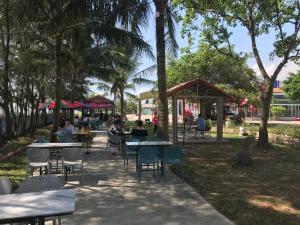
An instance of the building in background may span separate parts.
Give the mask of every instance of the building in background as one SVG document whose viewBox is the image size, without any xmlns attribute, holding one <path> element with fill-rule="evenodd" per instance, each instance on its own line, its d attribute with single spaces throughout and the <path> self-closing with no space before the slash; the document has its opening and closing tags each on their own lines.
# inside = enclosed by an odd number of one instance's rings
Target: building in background
<svg viewBox="0 0 300 225">
<path fill-rule="evenodd" d="M 300 102 L 289 99 L 285 94 L 282 88 L 283 84 L 283 82 L 281 81 L 275 81 L 273 91 L 273 97 L 271 107 L 272 105 L 277 106 L 281 106 L 286 108 L 286 112 L 281 116 L 284 117 L 286 119 L 292 119 L 299 118 L 300 116 Z"/>
</svg>

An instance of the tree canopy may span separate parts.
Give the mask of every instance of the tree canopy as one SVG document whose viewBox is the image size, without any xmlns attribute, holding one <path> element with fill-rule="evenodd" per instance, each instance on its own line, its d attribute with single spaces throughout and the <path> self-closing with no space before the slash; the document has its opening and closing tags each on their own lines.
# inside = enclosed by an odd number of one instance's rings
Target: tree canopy
<svg viewBox="0 0 300 225">
<path fill-rule="evenodd" d="M 298 73 L 290 73 L 288 79 L 284 81 L 283 89 L 284 91 L 291 100 L 300 101 L 300 71 L 296 72 Z"/>
<path fill-rule="evenodd" d="M 197 52 L 192 53 L 188 53 L 184 55 L 179 59 L 170 61 L 168 65 L 167 76 L 168 74 L 168 86 L 170 87 L 182 82 L 183 82 L 200 77 L 209 81 L 214 84 L 221 84 L 223 88 L 228 89 L 234 89 L 238 90 L 241 89 L 247 92 L 252 93 L 257 93 L 258 91 L 257 86 L 258 80 L 253 70 L 247 66 L 246 62 L 246 58 L 240 57 L 238 63 L 237 61 L 218 52 L 217 50 L 209 48 L 207 45 L 202 45 Z"/>
<path fill-rule="evenodd" d="M 238 27 L 246 30 L 251 44 L 252 52 L 258 66 L 262 80 L 259 85 L 260 91 L 260 97 L 262 104 L 262 111 L 260 131 L 260 143 L 262 148 L 268 149 L 268 129 L 267 129 L 273 90 L 273 85 L 282 69 L 291 60 L 298 61 L 300 54 L 300 40 L 299 36 L 300 24 L 300 2 L 297 0 L 235 0 L 214 1 L 198 0 L 174 0 L 173 2 L 186 12 L 182 18 L 184 26 L 183 33 L 192 39 L 192 31 L 201 31 L 201 39 L 207 42 L 217 50 L 223 54 L 238 60 L 234 51 L 234 46 L 232 42 L 232 36 L 241 31 L 234 30 Z M 278 58 L 279 62 L 276 66 L 274 72 L 268 73 L 257 44 L 259 40 L 263 35 L 271 35 L 270 40 L 273 40 L 273 49 L 270 53 L 270 59 Z M 241 53 L 242 56 L 250 53 Z"/>
</svg>

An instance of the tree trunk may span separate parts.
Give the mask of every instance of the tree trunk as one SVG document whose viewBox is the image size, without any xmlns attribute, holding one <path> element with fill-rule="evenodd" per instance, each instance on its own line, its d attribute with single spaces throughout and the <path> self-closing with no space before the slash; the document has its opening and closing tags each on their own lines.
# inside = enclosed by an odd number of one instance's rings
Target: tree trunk
<svg viewBox="0 0 300 225">
<path fill-rule="evenodd" d="M 12 137 L 12 122 L 10 114 L 10 110 L 9 107 L 11 98 L 9 88 L 9 62 L 10 42 L 10 34 L 9 13 L 9 5 L 8 0 L 6 5 L 5 12 L 5 23 L 7 35 L 6 33 L 6 40 L 3 36 L 2 41 L 2 46 L 4 49 L 4 64 L 3 85 L 3 108 L 5 115 L 5 125 L 6 135 L 8 139 Z"/>
<path fill-rule="evenodd" d="M 121 108 L 120 106 L 121 114 L 121 118 L 123 119 L 125 115 L 125 111 L 124 113 L 125 109 L 124 104 L 124 92 L 125 91 L 121 90 L 120 98 L 120 102 Z"/>
<path fill-rule="evenodd" d="M 157 60 L 157 68 L 158 90 L 158 113 L 159 121 L 158 136 L 165 140 L 169 140 L 168 121 L 169 123 L 168 114 L 168 102 L 166 92 L 167 88 L 166 83 L 166 76 L 165 53 L 165 41 L 164 36 L 165 38 L 164 22 L 165 0 L 155 0 L 156 12 L 156 38 Z"/>
<path fill-rule="evenodd" d="M 55 90 L 56 100 L 56 104 L 54 110 L 54 120 L 52 130 L 53 133 L 57 131 L 59 126 L 60 120 L 60 104 L 62 92 L 62 82 L 61 63 L 61 51 L 62 39 L 62 35 L 61 33 L 57 33 L 55 37 L 55 56 L 56 76 L 56 85 Z"/>
<path fill-rule="evenodd" d="M 70 100 L 72 104 L 74 101 L 74 95 L 75 91 L 77 70 L 74 68 L 71 68 L 71 91 Z M 73 122 L 74 116 L 74 109 L 70 109 L 70 118 Z M 73 66 L 75 67 L 75 65 Z"/>
<path fill-rule="evenodd" d="M 273 90 L 273 86 L 270 80 L 270 82 L 268 85 L 267 90 L 262 90 L 260 94 L 260 96 L 262 104 L 262 113 L 260 126 L 259 131 L 259 142 L 260 148 L 264 149 L 262 150 L 267 150 L 269 146 L 268 133 L 268 123 L 270 110 L 270 106 L 272 98 Z"/>
</svg>

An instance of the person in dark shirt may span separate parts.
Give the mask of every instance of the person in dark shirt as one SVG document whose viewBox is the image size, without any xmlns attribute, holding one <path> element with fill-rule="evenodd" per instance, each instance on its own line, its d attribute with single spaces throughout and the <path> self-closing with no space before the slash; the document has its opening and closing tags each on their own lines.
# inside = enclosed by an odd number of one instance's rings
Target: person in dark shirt
<svg viewBox="0 0 300 225">
<path fill-rule="evenodd" d="M 131 134 L 132 137 L 134 137 L 138 138 L 142 140 L 146 139 L 147 135 L 148 137 L 148 133 L 147 131 L 143 126 L 143 122 L 140 120 L 138 120 L 134 123 L 136 123 L 136 127 L 132 129 Z"/>
</svg>

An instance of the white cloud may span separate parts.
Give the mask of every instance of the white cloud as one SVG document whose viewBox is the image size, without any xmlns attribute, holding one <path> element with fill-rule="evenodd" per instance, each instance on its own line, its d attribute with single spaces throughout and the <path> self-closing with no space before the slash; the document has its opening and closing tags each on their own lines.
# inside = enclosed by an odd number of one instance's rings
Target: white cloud
<svg viewBox="0 0 300 225">
<path fill-rule="evenodd" d="M 286 79 L 287 78 L 289 73 L 294 72 L 292 73 L 298 72 L 296 71 L 300 70 L 300 69 L 299 65 L 298 65 L 293 62 L 289 62 L 281 71 L 277 79 L 278 80 L 282 81 Z M 265 64 L 265 68 L 268 74 L 272 74 L 275 70 L 277 66 L 280 62 L 279 60 L 274 61 L 276 62 L 272 62 Z M 262 74 L 260 72 L 257 63 L 250 67 L 255 71 L 257 75 L 258 75 Z"/>
</svg>

